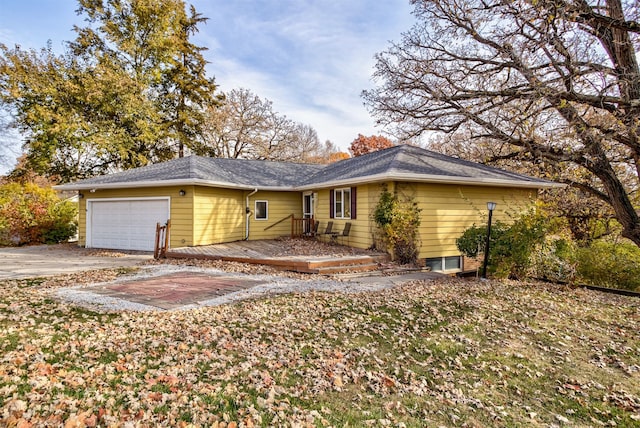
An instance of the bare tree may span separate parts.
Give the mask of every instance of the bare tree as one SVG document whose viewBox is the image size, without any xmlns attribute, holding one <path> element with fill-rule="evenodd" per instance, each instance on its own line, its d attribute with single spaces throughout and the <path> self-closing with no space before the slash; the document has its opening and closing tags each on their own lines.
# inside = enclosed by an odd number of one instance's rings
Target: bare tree
<svg viewBox="0 0 640 428">
<path fill-rule="evenodd" d="M 311 126 L 298 123 L 274 111 L 271 101 L 261 98 L 247 89 L 239 88 L 228 92 L 221 107 L 210 110 L 206 124 L 205 140 L 196 148 L 195 153 L 216 157 L 257 159 L 291 161 L 310 161 L 319 155 L 323 149 L 316 132 Z"/>
<path fill-rule="evenodd" d="M 418 22 L 402 41 L 377 56 L 375 77 L 380 84 L 377 88 L 364 92 L 364 99 L 383 125 L 396 125 L 407 139 L 432 131 L 450 133 L 465 132 L 472 138 L 482 138 L 510 147 L 505 156 L 532 161 L 541 159 L 564 168 L 575 168 L 577 174 L 563 180 L 610 204 L 623 229 L 622 234 L 640 246 L 640 223 L 637 211 L 640 162 L 640 72 L 636 58 L 640 31 L 637 2 L 630 0 L 412 0 Z"/>
<path fill-rule="evenodd" d="M 575 181 L 579 174 L 582 182 L 589 180 L 592 187 L 597 186 L 596 178 L 584 169 L 572 164 L 551 162 L 541 159 L 533 159 L 525 152 L 513 151 L 509 144 L 501 143 L 484 138 L 471 139 L 466 133 L 459 132 L 438 136 L 427 143 L 427 148 L 451 156 L 498 167 L 523 174 L 559 181 Z M 614 225 L 614 214 L 611 206 L 592 194 L 579 188 L 569 186 L 563 188 L 547 189 L 540 194 L 544 205 L 544 210 L 555 217 L 563 218 L 574 240 L 584 245 L 589 245 L 593 240 L 616 232 Z"/>
</svg>

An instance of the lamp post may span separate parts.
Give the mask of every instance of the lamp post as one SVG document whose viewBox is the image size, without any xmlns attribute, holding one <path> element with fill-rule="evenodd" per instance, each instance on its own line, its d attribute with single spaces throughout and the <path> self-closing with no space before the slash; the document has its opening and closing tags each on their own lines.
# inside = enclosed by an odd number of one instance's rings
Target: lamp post
<svg viewBox="0 0 640 428">
<path fill-rule="evenodd" d="M 497 204 L 494 202 L 487 202 L 487 208 L 489 212 L 488 219 L 487 232 L 485 246 L 484 256 L 483 271 L 482 278 L 486 279 L 487 275 L 487 269 L 489 256 L 490 246 L 490 238 L 492 218 L 492 214 L 495 209 Z"/>
</svg>

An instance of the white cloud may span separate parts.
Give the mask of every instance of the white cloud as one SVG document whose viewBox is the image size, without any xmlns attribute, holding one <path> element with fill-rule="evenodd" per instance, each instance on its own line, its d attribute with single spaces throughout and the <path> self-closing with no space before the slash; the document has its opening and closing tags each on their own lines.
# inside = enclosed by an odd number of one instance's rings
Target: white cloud
<svg viewBox="0 0 640 428">
<path fill-rule="evenodd" d="M 278 1 L 277 7 L 254 1 L 227 2 L 223 7 L 202 11 L 206 15 L 212 12 L 219 16 L 212 16 L 211 23 L 221 20 L 229 25 L 207 25 L 206 33 L 216 38 L 210 53 L 211 70 L 224 90 L 240 87 L 245 87 L 272 101 L 276 110 L 295 120 L 310 124 L 317 130 L 321 140 L 329 139 L 344 149 L 360 132 L 367 135 L 380 132 L 362 104 L 361 91 L 371 86 L 370 77 L 373 72 L 375 53 L 386 48 L 388 40 L 400 38 L 400 32 L 409 29 L 412 19 L 409 14 L 410 6 L 405 0 L 373 3 L 366 1 L 329 1 L 303 2 L 291 1 Z"/>
</svg>

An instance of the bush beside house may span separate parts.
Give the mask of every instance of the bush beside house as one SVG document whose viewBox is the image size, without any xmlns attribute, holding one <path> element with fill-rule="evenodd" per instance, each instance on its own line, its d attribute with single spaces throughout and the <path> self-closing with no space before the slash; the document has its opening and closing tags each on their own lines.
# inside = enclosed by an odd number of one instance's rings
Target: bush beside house
<svg viewBox="0 0 640 428">
<path fill-rule="evenodd" d="M 529 277 L 564 283 L 585 284 L 603 287 L 640 291 L 640 249 L 632 243 L 622 238 L 605 237 L 586 243 L 572 240 L 566 229 L 554 219 L 550 220 L 542 214 L 528 213 L 516 219 L 510 225 L 499 221 L 492 226 L 491 232 L 489 262 L 488 272 L 495 277 L 507 277 L 521 279 Z M 486 226 L 474 226 L 466 230 L 456 241 L 459 250 L 468 257 L 477 257 L 483 255 L 486 235 Z"/>
<path fill-rule="evenodd" d="M 49 244 L 62 242 L 67 240 L 75 234 L 77 227 L 77 204 L 70 201 L 59 198 L 53 189 L 43 187 L 30 183 L 25 184 L 11 183 L 0 186 L 0 246 L 15 246 L 31 244 Z"/>
</svg>

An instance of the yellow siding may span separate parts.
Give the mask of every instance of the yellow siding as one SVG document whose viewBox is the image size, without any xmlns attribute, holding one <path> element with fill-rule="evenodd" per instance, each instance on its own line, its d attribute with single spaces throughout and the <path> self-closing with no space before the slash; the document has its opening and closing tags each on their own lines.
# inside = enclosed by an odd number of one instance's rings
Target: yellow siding
<svg viewBox="0 0 640 428">
<path fill-rule="evenodd" d="M 78 240 L 77 242 L 78 246 L 85 246 L 86 244 L 86 194 L 84 197 L 79 199 L 78 212 Z M 83 194 L 87 191 L 82 191 L 79 193 Z"/>
<path fill-rule="evenodd" d="M 498 203 L 493 216 L 493 220 L 509 221 L 534 203 L 537 194 L 536 190 L 527 189 L 431 184 L 413 184 L 402 183 L 398 185 L 398 193 L 415 197 L 421 210 L 421 224 L 419 231 L 421 242 L 419 258 L 453 256 L 461 254 L 456 246 L 455 241 L 467 228 L 475 224 L 480 225 L 486 224 L 487 218 L 487 202 L 492 201 Z"/>
<path fill-rule="evenodd" d="M 316 219 L 321 222 L 319 232 L 323 231 L 330 220 L 334 222 L 334 230 L 341 231 L 347 221 L 353 223 L 349 239 L 340 241 L 357 248 L 368 248 L 373 245 L 377 229 L 371 215 L 378 202 L 380 194 L 385 185 L 390 192 L 395 192 L 401 197 L 414 197 L 421 211 L 421 225 L 419 229 L 420 243 L 419 258 L 453 256 L 460 254 L 454 242 L 465 230 L 474 224 L 485 224 L 487 219 L 486 202 L 491 201 L 498 203 L 493 219 L 508 221 L 531 205 L 535 200 L 538 191 L 530 189 L 504 188 L 483 186 L 463 186 L 442 184 L 396 183 L 391 182 L 357 186 L 357 218 L 353 220 L 330 219 L 329 189 L 319 190 L 316 202 Z"/>
<path fill-rule="evenodd" d="M 171 237 L 170 247 L 175 247 L 204 245 L 241 240 L 245 238 L 246 226 L 245 204 L 248 191 L 194 186 L 176 187 L 97 190 L 94 194 L 84 190 L 85 198 L 80 199 L 79 212 L 79 245 L 86 245 L 86 199 L 115 198 L 163 197 L 170 197 Z M 250 198 L 249 206 L 251 210 L 250 225 L 250 239 L 270 239 L 291 234 L 291 223 L 289 219 L 265 231 L 266 227 L 293 213 L 298 218 L 302 216 L 302 192 L 267 192 L 261 191 Z M 268 220 L 264 221 L 255 220 L 253 214 L 255 200 L 267 200 L 269 204 Z M 186 196 L 178 196 L 179 189 L 185 189 Z"/>
<path fill-rule="evenodd" d="M 302 215 L 303 197 L 301 192 L 285 192 L 259 191 L 250 197 L 249 206 L 251 212 L 249 238 L 250 240 L 265 239 L 272 239 L 283 236 L 290 236 L 291 232 L 291 219 L 281 220 L 294 213 L 295 218 L 300 218 Z M 255 201 L 268 201 L 268 216 L 267 220 L 255 220 Z"/>
<path fill-rule="evenodd" d="M 352 224 L 349 237 L 339 239 L 339 243 L 351 246 L 357 248 L 369 248 L 373 243 L 373 239 L 372 235 L 373 231 L 370 220 L 370 214 L 377 202 L 377 193 L 378 185 L 359 185 L 356 191 L 356 219 L 330 219 L 330 204 L 329 189 L 322 189 L 317 192 L 316 205 L 316 220 L 320 221 L 319 233 L 322 233 L 326 228 L 328 221 L 334 221 L 333 231 L 341 232 L 344 228 L 345 223 L 349 222 Z M 371 204 L 372 194 L 376 194 L 374 205 Z M 326 237 L 320 237 L 326 240 Z"/>
<path fill-rule="evenodd" d="M 146 188 L 124 189 L 99 189 L 92 193 L 86 190 L 81 192 L 84 196 L 84 198 L 79 199 L 79 228 L 78 245 L 84 246 L 86 243 L 86 199 L 125 198 L 158 197 L 170 197 L 170 217 L 171 221 L 170 246 L 173 247 L 192 245 L 193 240 L 192 215 L 192 202 L 194 194 L 193 187 L 189 186 L 177 187 L 172 187 Z M 178 192 L 181 189 L 186 190 L 186 196 L 179 196 Z"/>
<path fill-rule="evenodd" d="M 220 188 L 197 187 L 195 191 L 193 224 L 194 234 L 193 245 L 206 245 L 240 240 L 244 239 L 245 223 L 245 191 Z"/>
<path fill-rule="evenodd" d="M 475 224 L 485 224 L 487 216 L 486 203 L 491 200 L 498 204 L 493 219 L 508 221 L 529 206 L 536 198 L 537 190 L 478 186 L 465 186 L 441 184 L 406 183 L 386 183 L 387 188 L 401 196 L 414 197 L 421 211 L 420 242 L 419 258 L 453 256 L 460 254 L 454 242 L 465 229 Z M 91 193 L 84 191 L 85 197 L 79 200 L 79 245 L 86 245 L 86 199 L 154 197 L 170 197 L 171 237 L 171 247 L 205 245 L 245 239 L 246 227 L 245 202 L 248 191 L 192 186 L 172 187 L 102 190 Z M 341 232 L 348 221 L 352 224 L 350 236 L 338 242 L 358 248 L 370 248 L 373 244 L 377 229 L 371 217 L 384 185 L 378 183 L 357 186 L 357 219 L 330 219 L 329 189 L 317 189 L 315 201 L 315 219 L 320 222 L 319 233 L 324 232 L 328 221 L 334 221 L 334 231 Z M 282 192 L 261 191 L 250 197 L 249 206 L 251 211 L 249 239 L 271 239 L 290 234 L 292 222 L 288 219 L 268 229 L 263 230 L 293 213 L 296 218 L 302 217 L 303 196 L 301 192 Z M 268 220 L 255 220 L 254 214 L 256 200 L 268 200 Z M 186 190 L 186 196 L 178 196 L 179 189 Z"/>
</svg>

